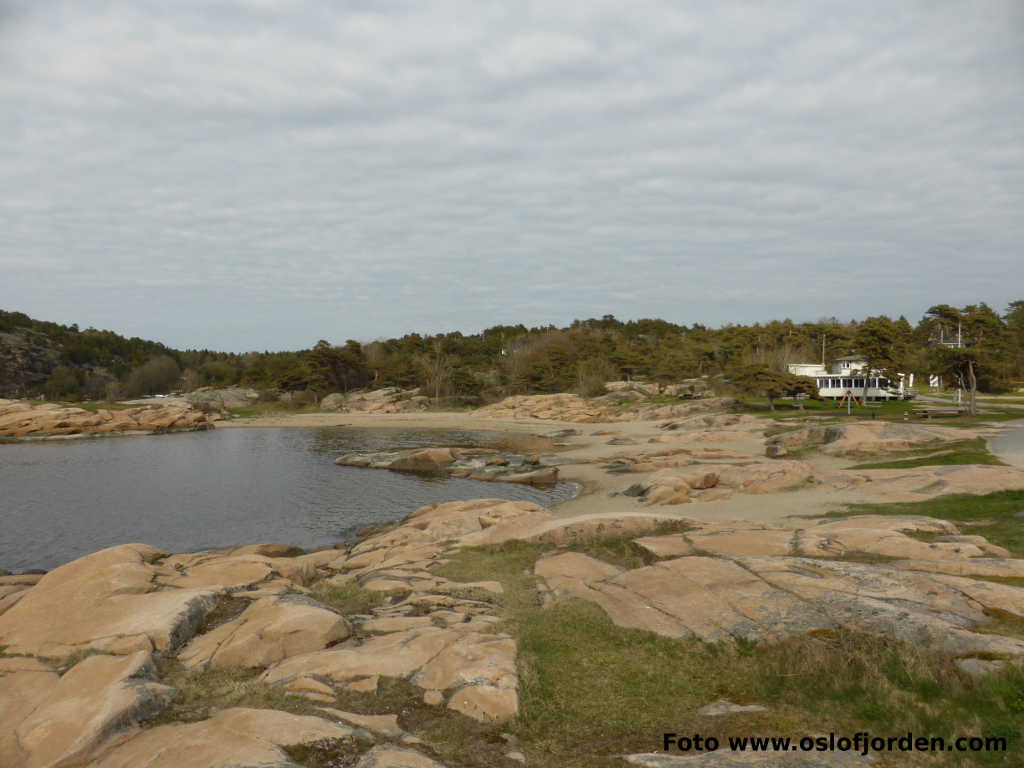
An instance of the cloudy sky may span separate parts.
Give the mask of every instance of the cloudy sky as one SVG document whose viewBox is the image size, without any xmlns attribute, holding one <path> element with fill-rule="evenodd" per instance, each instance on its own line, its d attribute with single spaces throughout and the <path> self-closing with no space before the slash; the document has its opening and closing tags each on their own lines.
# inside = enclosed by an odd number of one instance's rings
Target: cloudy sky
<svg viewBox="0 0 1024 768">
<path fill-rule="evenodd" d="M 1017 0 L 822 2 L 429 0 L 0 0 L 0 308 L 161 340 L 175 346 L 240 350 L 308 347 L 320 338 L 366 340 L 413 331 L 476 331 L 496 323 L 559 324 L 605 313 L 704 324 L 906 313 L 914 322 L 930 304 L 988 302 L 1000 310 L 1024 293 L 1024 4 Z"/>
</svg>

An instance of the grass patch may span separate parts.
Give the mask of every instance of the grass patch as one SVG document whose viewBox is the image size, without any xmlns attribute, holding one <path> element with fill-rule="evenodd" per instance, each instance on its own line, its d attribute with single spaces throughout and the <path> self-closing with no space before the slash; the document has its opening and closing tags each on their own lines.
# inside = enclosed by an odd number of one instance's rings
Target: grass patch
<svg viewBox="0 0 1024 768">
<path fill-rule="evenodd" d="M 578 768 L 622 765 L 616 754 L 658 751 L 662 732 L 699 733 L 724 740 L 729 735 L 801 735 L 826 732 L 851 733 L 863 730 L 886 734 L 961 735 L 996 735 L 1011 739 L 1010 752 L 940 754 L 929 766 L 1019 765 L 1019 742 L 1024 731 L 1024 673 L 1011 670 L 977 682 L 963 674 L 951 659 L 891 640 L 845 631 L 822 631 L 772 644 L 734 643 L 710 644 L 694 639 L 677 640 L 615 626 L 600 608 L 586 601 L 562 600 L 542 609 L 532 569 L 535 559 L 552 549 L 551 545 L 510 541 L 500 546 L 462 549 L 436 572 L 453 580 L 500 580 L 507 591 L 498 609 L 504 620 L 500 628 L 517 637 L 521 715 L 505 729 L 515 733 L 530 765 L 542 768 Z M 718 698 L 766 705 L 769 711 L 709 719 L 697 717 L 696 709 Z M 431 739 L 449 745 L 460 740 L 442 730 Z M 872 563 L 890 560 L 870 555 Z M 487 737 L 478 730 L 473 740 Z M 607 545 L 616 553 L 620 543 Z M 466 760 L 465 765 L 488 765 Z"/>
<path fill-rule="evenodd" d="M 840 557 L 827 559 L 848 562 L 877 565 L 883 565 L 906 558 L 895 557 L 881 554 L 861 551 L 852 550 L 850 551 L 844 551 Z"/>
<path fill-rule="evenodd" d="M 383 605 L 389 597 L 386 593 L 364 589 L 354 582 L 339 585 L 325 581 L 319 581 L 311 587 L 311 597 L 321 603 L 335 610 L 344 615 L 359 614 L 369 614 L 373 608 Z"/>
<path fill-rule="evenodd" d="M 325 410 L 314 404 L 296 404 L 284 401 L 274 401 L 270 402 L 253 402 L 248 404 L 227 409 L 229 416 L 243 418 L 261 418 L 285 416 L 300 414 L 332 414 L 340 416 L 345 412 L 335 410 L 331 411 Z"/>
<path fill-rule="evenodd" d="M 766 428 L 763 433 L 766 438 L 770 438 L 780 435 L 798 431 L 801 427 L 799 425 L 787 424 L 776 424 L 776 425 Z"/>
<path fill-rule="evenodd" d="M 212 667 L 205 670 L 188 670 L 175 659 L 157 659 L 157 666 L 161 682 L 174 687 L 176 691 L 169 706 L 150 721 L 150 726 L 178 722 L 195 722 L 209 718 L 219 710 L 234 707 L 269 708 L 300 714 L 318 714 L 314 703 L 304 698 L 288 694 L 283 687 L 261 682 L 258 678 L 263 670 L 228 667 Z"/>
<path fill-rule="evenodd" d="M 540 603 L 532 570 L 535 562 L 542 554 L 552 549 L 552 545 L 512 540 L 496 546 L 465 548 L 456 553 L 448 562 L 432 570 L 433 574 L 455 581 L 467 582 L 489 580 L 501 582 L 505 591 L 501 594 L 489 596 L 502 608 L 502 617 L 514 628 L 515 619 L 521 612 L 538 608 Z"/>
<path fill-rule="evenodd" d="M 657 524 L 651 532 L 642 534 L 633 533 L 612 537 L 594 536 L 571 542 L 564 549 L 581 552 L 599 560 L 628 569 L 639 568 L 656 562 L 659 558 L 634 543 L 635 539 L 641 536 L 659 536 L 685 532 L 693 528 L 683 521 L 666 521 Z"/>
<path fill-rule="evenodd" d="M 1019 577 L 986 576 L 971 574 L 970 578 L 975 580 L 988 581 L 994 583 L 1017 587 L 1024 587 L 1024 578 Z"/>
<path fill-rule="evenodd" d="M 348 766 L 355 766 L 362 754 L 369 750 L 370 744 L 349 738 L 343 739 L 324 739 L 308 744 L 301 744 L 282 747 L 286 754 L 296 763 L 307 768 L 344 768 Z"/>
<path fill-rule="evenodd" d="M 1003 635 L 1018 638 L 1024 638 L 1024 618 L 1007 611 L 995 608 L 986 608 L 984 611 L 991 621 L 972 629 L 974 631 L 985 634 Z"/>
<path fill-rule="evenodd" d="M 921 515 L 947 520 L 969 527 L 973 524 L 983 528 L 981 532 L 991 542 L 1007 549 L 1016 557 L 1024 555 L 1024 520 L 1015 516 L 1020 512 L 1024 512 L 1024 490 L 1010 490 L 981 495 L 951 494 L 924 501 L 881 504 L 860 504 L 850 505 L 845 512 L 831 513 L 827 517 L 846 517 L 850 515 Z"/>
<path fill-rule="evenodd" d="M 9 645 L 0 644 L 0 658 L 33 658 L 33 654 L 25 653 L 14 653 L 8 652 Z"/>
<path fill-rule="evenodd" d="M 401 728 L 418 734 L 429 742 L 430 747 L 419 748 L 447 765 L 488 767 L 505 764 L 503 755 L 507 748 L 499 735 L 505 726 L 477 722 L 446 708 L 426 705 L 422 702 L 423 690 L 409 681 L 382 677 L 376 694 L 336 689 L 335 708 L 359 714 L 397 714 Z M 203 671 L 186 669 L 174 659 L 159 659 L 158 666 L 161 681 L 178 689 L 170 706 L 145 725 L 149 726 L 205 720 L 221 710 L 232 707 L 270 708 L 302 715 L 324 716 L 319 707 L 327 705 L 290 694 L 281 686 L 263 683 L 258 678 L 262 671 L 233 668 L 211 668 Z M 309 768 L 336 768 L 355 765 L 359 756 L 371 747 L 372 743 L 346 739 L 329 739 L 310 744 L 286 747 L 285 751 L 298 763 Z M 326 677 L 321 682 L 331 683 Z"/>
<path fill-rule="evenodd" d="M 853 466 L 849 469 L 897 469 L 927 466 L 964 465 L 993 465 L 1006 466 L 1003 462 L 989 452 L 985 440 L 980 438 L 958 441 L 942 445 L 940 452 L 934 452 L 936 448 L 926 449 L 931 455 L 920 455 L 923 451 L 912 452 L 919 454 L 916 458 L 899 459 L 880 462 L 872 462 Z"/>
<path fill-rule="evenodd" d="M 804 399 L 795 402 L 791 399 L 778 399 L 774 401 L 774 412 L 766 397 L 739 397 L 733 410 L 758 415 L 765 415 L 783 419 L 808 416 L 826 416 L 840 418 L 847 418 L 846 406 L 839 407 L 835 401 Z M 870 407 L 856 406 L 852 407 L 851 414 L 858 419 L 872 419 L 903 420 L 904 414 L 914 406 L 909 401 L 888 401 L 874 404 Z"/>
<path fill-rule="evenodd" d="M 237 407 L 228 409 L 229 414 L 233 417 L 246 418 L 260 418 L 298 414 L 321 413 L 331 413 L 312 405 L 296 406 L 286 402 L 266 402 Z"/>
<path fill-rule="evenodd" d="M 633 534 L 601 539 L 585 540 L 571 544 L 568 549 L 572 551 L 577 551 L 599 560 L 628 569 L 639 568 L 655 562 L 657 558 L 650 553 L 636 545 L 633 541 L 638 535 Z"/>
<path fill-rule="evenodd" d="M 933 543 L 939 539 L 942 534 L 934 531 L 926 531 L 914 530 L 912 531 L 903 531 L 902 533 L 909 538 L 911 538 L 926 543 Z"/>
<path fill-rule="evenodd" d="M 913 409 L 928 406 L 927 402 L 911 401 L 890 401 L 871 404 L 871 407 L 854 406 L 848 415 L 845 405 L 841 408 L 832 400 L 802 400 L 795 404 L 792 400 L 776 400 L 774 412 L 770 408 L 767 398 L 739 397 L 733 411 L 771 417 L 779 421 L 796 420 L 807 416 L 830 417 L 837 423 L 850 420 L 875 420 L 922 423 L 968 428 L 989 422 L 1021 418 L 1020 410 L 1009 408 L 999 408 L 984 404 L 984 412 L 972 417 L 966 415 L 925 419 L 912 414 Z"/>
<path fill-rule="evenodd" d="M 624 752 L 657 750 L 661 732 L 698 733 L 724 740 L 727 736 L 869 731 L 888 733 L 1008 735 L 1017 745 L 1024 726 L 1024 677 L 1016 670 L 977 683 L 962 675 L 950 661 L 892 641 L 846 632 L 825 632 L 768 645 L 708 645 L 695 640 L 678 641 L 614 626 L 597 606 L 570 600 L 530 615 L 519 634 L 522 712 L 515 729 L 532 765 L 574 767 L 617 764 L 611 757 Z M 694 710 L 718 697 L 739 703 L 757 702 L 769 706 L 769 711 L 708 720 L 697 717 Z M 1018 765 L 1019 751 L 1009 753 L 982 753 L 939 759 L 938 765 Z"/>
<path fill-rule="evenodd" d="M 416 748 L 445 765 L 480 768 L 510 765 L 503 755 L 508 749 L 500 735 L 508 727 L 494 723 L 481 723 L 446 708 L 423 704 L 423 689 L 405 680 L 382 678 L 376 695 L 339 690 L 337 707 L 345 711 L 363 714 L 397 713 L 400 727 L 423 738 L 427 743 Z M 292 747 L 287 750 L 296 761 L 309 768 L 337 768 L 356 765 L 351 759 L 358 747 L 350 742 L 333 740 L 306 747 Z"/>
<path fill-rule="evenodd" d="M 210 631 L 238 617 L 251 605 L 252 601 L 230 595 L 221 597 L 212 611 L 208 613 L 196 634 L 200 635 Z"/>
</svg>

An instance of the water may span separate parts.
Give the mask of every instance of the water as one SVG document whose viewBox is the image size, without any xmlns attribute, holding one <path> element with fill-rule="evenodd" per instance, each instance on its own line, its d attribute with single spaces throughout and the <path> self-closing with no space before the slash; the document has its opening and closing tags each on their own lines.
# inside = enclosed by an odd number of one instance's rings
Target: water
<svg viewBox="0 0 1024 768">
<path fill-rule="evenodd" d="M 184 552 L 249 543 L 286 543 L 307 549 L 348 539 L 365 526 L 396 519 L 428 503 L 494 497 L 531 501 L 548 506 L 570 498 L 578 488 L 569 483 L 548 490 L 507 483 L 428 478 L 387 471 L 334 466 L 333 461 L 340 453 L 442 445 L 480 445 L 499 437 L 498 433 L 425 430 L 366 430 L 329 428 L 321 429 L 223 429 L 200 433 L 0 444 L 0 569 L 48 569 L 110 545 L 138 541 L 172 552 Z"/>
</svg>

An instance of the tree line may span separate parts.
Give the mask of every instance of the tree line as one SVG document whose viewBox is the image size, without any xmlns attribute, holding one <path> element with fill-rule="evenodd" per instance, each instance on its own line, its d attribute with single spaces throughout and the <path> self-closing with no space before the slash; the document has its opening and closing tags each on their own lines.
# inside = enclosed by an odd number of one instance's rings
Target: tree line
<svg viewBox="0 0 1024 768">
<path fill-rule="evenodd" d="M 787 320 L 712 328 L 699 324 L 686 326 L 659 319 L 620 320 L 611 315 L 572 322 L 568 327 L 500 325 L 476 333 L 408 334 L 401 337 L 362 343 L 351 339 L 339 345 L 322 339 L 308 349 L 283 352 L 226 353 L 208 350 L 178 350 L 137 338 L 126 339 L 113 332 L 35 321 L 19 313 L 0 312 L 0 334 L 26 327 L 49 338 L 59 349 L 60 357 L 43 389 L 49 397 L 131 396 L 202 387 L 246 386 L 261 390 L 308 392 L 314 396 L 369 387 L 420 387 L 428 396 L 454 404 L 478 404 L 514 394 L 571 392 L 595 396 L 607 380 L 638 379 L 667 384 L 694 377 L 719 376 L 755 388 L 779 379 L 791 362 L 828 362 L 846 355 L 862 355 L 872 368 L 894 377 L 897 372 L 943 376 L 947 385 L 961 386 L 970 393 L 1008 391 L 1024 379 L 1024 300 L 1012 302 L 1001 314 L 984 303 L 959 307 L 943 304 L 933 305 L 915 325 L 902 316 L 894 319 L 883 315 L 842 322 L 833 317 L 800 323 Z"/>
</svg>

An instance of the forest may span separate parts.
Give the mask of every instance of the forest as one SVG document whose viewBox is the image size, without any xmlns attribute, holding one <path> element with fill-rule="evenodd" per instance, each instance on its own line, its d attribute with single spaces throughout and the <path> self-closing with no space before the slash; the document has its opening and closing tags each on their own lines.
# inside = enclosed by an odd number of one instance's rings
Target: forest
<svg viewBox="0 0 1024 768">
<path fill-rule="evenodd" d="M 914 325 L 905 317 L 875 316 L 844 322 L 832 317 L 809 322 L 785 320 L 710 328 L 700 324 L 686 326 L 659 319 L 620 320 L 611 315 L 572 322 L 568 327 L 500 325 L 475 333 L 413 334 L 369 342 L 320 340 L 307 349 L 282 352 L 229 353 L 195 349 L 178 350 L 138 338 L 125 338 L 109 330 L 85 329 L 36 320 L 21 313 L 0 311 L 0 362 L 8 396 L 60 399 L 112 399 L 204 387 L 244 386 L 268 392 L 307 392 L 314 399 L 328 393 L 371 387 L 421 387 L 425 394 L 448 405 L 475 405 L 515 394 L 566 392 L 599 395 L 606 381 L 639 379 L 667 384 L 694 377 L 719 377 L 740 387 L 760 387 L 772 371 L 783 376 L 789 363 L 821 362 L 856 353 L 866 358 L 872 368 L 889 373 L 940 374 L 948 385 L 995 394 L 1019 387 L 1024 376 L 1024 300 L 1011 302 L 1001 314 L 984 303 L 965 306 L 934 305 Z M 49 369 L 34 377 L 16 368 L 28 358 L 11 352 L 13 341 L 47 349 Z"/>
</svg>

